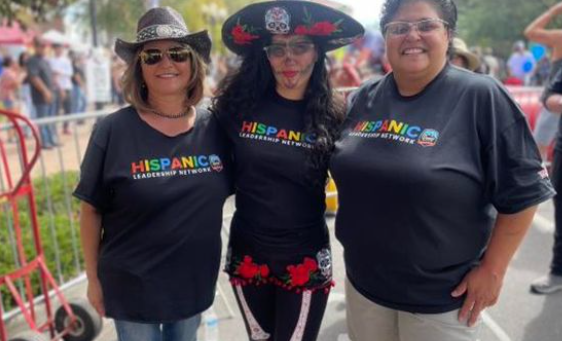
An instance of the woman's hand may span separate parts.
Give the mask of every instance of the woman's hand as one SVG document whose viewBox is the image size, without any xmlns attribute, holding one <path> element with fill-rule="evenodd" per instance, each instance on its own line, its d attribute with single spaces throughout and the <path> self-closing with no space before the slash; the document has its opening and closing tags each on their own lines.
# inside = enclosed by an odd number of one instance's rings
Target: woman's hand
<svg viewBox="0 0 562 341">
<path fill-rule="evenodd" d="M 554 94 L 549 96 L 545 102 L 545 105 L 547 109 L 553 113 L 558 114 L 562 113 L 562 95 L 556 94 Z"/>
<path fill-rule="evenodd" d="M 459 297 L 466 294 L 465 300 L 459 314 L 459 321 L 463 322 L 467 319 L 467 324 L 470 328 L 477 322 L 480 314 L 485 308 L 494 305 L 498 300 L 503 282 L 503 276 L 493 272 L 482 265 L 480 265 L 469 272 L 463 280 L 451 294 L 454 297 Z"/>
<path fill-rule="evenodd" d="M 103 317 L 105 316 L 105 309 L 103 301 L 103 294 L 102 290 L 101 285 L 98 279 L 89 280 L 88 281 L 87 293 L 87 297 L 90 303 L 98 313 Z"/>
</svg>

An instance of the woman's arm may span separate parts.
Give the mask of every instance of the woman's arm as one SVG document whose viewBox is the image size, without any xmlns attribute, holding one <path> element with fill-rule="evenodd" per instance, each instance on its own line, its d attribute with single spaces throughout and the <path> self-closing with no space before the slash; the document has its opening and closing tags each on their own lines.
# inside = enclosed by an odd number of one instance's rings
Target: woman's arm
<svg viewBox="0 0 562 341">
<path fill-rule="evenodd" d="M 536 19 L 525 29 L 524 34 L 528 39 L 551 47 L 557 44 L 559 45 L 562 40 L 562 30 L 558 29 L 546 29 L 546 27 L 554 17 L 562 14 L 562 3 L 558 3 L 558 4 L 550 8 L 546 11 L 540 16 Z"/>
<path fill-rule="evenodd" d="M 94 206 L 82 201 L 81 208 L 80 226 L 81 232 L 81 239 L 84 255 L 88 284 L 87 295 L 90 302 L 101 316 L 105 316 L 105 310 L 103 302 L 103 295 L 100 283 L 97 274 L 99 250 L 101 235 L 101 215 Z"/>
<path fill-rule="evenodd" d="M 463 280 L 452 293 L 452 296 L 459 297 L 466 294 L 466 298 L 459 314 L 459 321 L 467 320 L 468 325 L 471 326 L 475 324 L 482 310 L 495 304 L 499 297 L 503 282 L 509 263 L 524 237 L 532 222 L 533 218 L 538 206 L 534 206 L 514 214 L 498 214 L 492 235 L 485 254 L 480 265 L 476 267 L 467 274 Z"/>
</svg>

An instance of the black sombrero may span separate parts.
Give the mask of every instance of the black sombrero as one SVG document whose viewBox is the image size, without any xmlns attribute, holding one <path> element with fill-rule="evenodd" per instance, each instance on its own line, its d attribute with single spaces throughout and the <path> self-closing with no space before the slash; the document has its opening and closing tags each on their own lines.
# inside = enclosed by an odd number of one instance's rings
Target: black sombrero
<svg viewBox="0 0 562 341">
<path fill-rule="evenodd" d="M 114 49 L 116 54 L 121 58 L 128 63 L 132 61 L 138 49 L 144 44 L 151 41 L 162 40 L 172 40 L 184 43 L 190 46 L 208 63 L 210 63 L 211 41 L 206 30 L 190 34 L 183 18 L 178 12 L 169 7 L 157 7 L 149 10 L 139 19 L 137 27 L 137 36 L 135 42 L 127 42 L 120 39 L 116 40 Z"/>
<path fill-rule="evenodd" d="M 298 0 L 276 0 L 250 4 L 228 18 L 223 25 L 222 30 L 223 42 L 229 49 L 237 54 L 245 54 L 248 50 L 257 46 L 262 46 L 266 40 L 277 34 L 291 34 L 311 36 L 315 41 L 323 45 L 326 51 L 330 51 L 351 43 L 363 36 L 364 28 L 361 24 L 347 14 L 333 8 L 310 1 Z"/>
</svg>

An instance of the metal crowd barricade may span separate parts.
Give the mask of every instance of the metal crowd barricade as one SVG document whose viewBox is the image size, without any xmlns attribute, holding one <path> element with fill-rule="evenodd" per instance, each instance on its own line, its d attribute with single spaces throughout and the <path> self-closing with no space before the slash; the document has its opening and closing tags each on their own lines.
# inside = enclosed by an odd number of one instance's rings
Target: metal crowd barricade
<svg viewBox="0 0 562 341">
<path fill-rule="evenodd" d="M 44 206 L 38 207 L 38 211 L 43 217 L 40 222 L 44 229 L 43 238 L 49 261 L 55 265 L 51 267 L 54 279 L 60 284 L 60 290 L 65 290 L 84 280 L 78 231 L 78 218 L 72 208 L 72 201 L 71 190 L 75 186 L 80 163 L 95 120 L 108 114 L 110 110 L 89 113 L 39 119 L 32 121 L 38 129 L 47 125 L 59 125 L 64 122 L 69 122 L 70 135 L 59 134 L 60 145 L 51 150 L 43 150 L 31 174 L 34 189 L 38 197 L 43 198 Z M 10 256 L 0 258 L 0 265 L 11 260 L 16 266 L 20 266 L 16 241 L 17 237 L 13 232 L 14 223 L 13 214 L 5 214 L 9 209 L 6 202 L 0 202 L 0 224 L 7 227 L 6 241 L 1 243 L 4 247 L 8 246 Z M 19 178 L 24 170 L 22 150 L 16 143 L 4 142 L 4 146 L 7 163 L 11 166 L 13 178 Z M 15 317 L 20 315 L 22 311 L 12 304 L 8 306 L 0 299 L 0 308 L 2 312 L 2 321 L 8 322 Z M 39 304 L 45 301 L 43 295 L 31 299 L 27 298 L 24 283 L 16 283 L 21 296 L 26 298 L 26 305 L 31 306 Z M 9 122 L 0 126 L 0 139 L 5 140 L 9 130 L 14 128 Z M 6 181 L 6 174 L 0 174 L 0 192 L 6 191 L 9 185 Z M 56 236 L 62 231 L 69 231 L 70 240 L 62 240 Z M 54 181 L 62 183 L 62 193 L 53 192 Z M 70 255 L 61 255 L 61 244 L 65 244 L 70 251 Z M 56 218 L 62 216 L 68 217 L 64 223 L 60 222 Z M 55 200 L 62 201 L 62 207 L 55 207 Z M 54 296 L 54 292 L 49 290 L 49 297 Z M 71 261 L 63 261 L 70 257 Z"/>
<path fill-rule="evenodd" d="M 42 127 L 50 125 L 55 127 L 58 132 L 58 145 L 51 149 L 44 150 L 41 154 L 35 168 L 31 173 L 37 195 L 44 198 L 44 218 L 41 222 L 48 231 L 43 236 L 44 240 L 48 239 L 50 247 L 47 253 L 51 255 L 54 264 L 51 268 L 53 276 L 60 285 L 60 290 L 64 292 L 86 280 L 81 259 L 80 242 L 78 233 L 79 227 L 79 218 L 75 213 L 71 191 L 77 184 L 79 168 L 93 128 L 96 121 L 117 109 L 113 107 L 106 110 L 86 113 L 38 119 L 33 121 L 38 130 Z M 2 319 L 6 324 L 16 317 L 21 315 L 21 311 L 13 306 L 7 307 L 3 305 L 0 293 L 0 309 Z M 21 152 L 14 144 L 6 143 L 7 161 L 12 165 L 21 162 Z M 7 237 L 7 243 L 0 243 L 8 246 L 11 260 L 17 265 L 18 259 L 15 236 L 9 233 Z M 224 290 L 219 285 L 217 294 L 223 301 L 228 314 L 227 319 L 235 316 L 234 310 L 225 298 Z M 12 216 L 2 214 L 2 203 L 0 203 L 0 221 L 9 226 L 13 226 Z M 31 299 L 27 299 L 25 304 L 38 306 L 46 301 L 42 295 Z M 2 124 L 0 128 L 0 140 L 7 136 L 7 131 L 12 128 L 10 124 Z M 63 205 L 63 214 L 69 219 L 63 225 L 58 219 L 61 201 Z M 70 240 L 61 240 L 57 235 L 60 230 L 69 231 Z M 68 122 L 70 134 L 65 135 L 61 133 L 61 125 Z M 62 182 L 62 193 L 55 193 L 54 188 L 56 182 Z M 25 295 L 25 286 L 18 282 L 20 295 Z M 223 223 L 223 236 L 228 237 L 228 227 Z M 0 175 L 0 190 L 6 187 Z M 50 291 L 48 297 L 53 297 L 56 292 Z M 72 261 L 65 263 L 64 259 L 70 257 Z M 227 221 L 232 217 L 224 216 L 223 221 Z M 69 244 L 64 252 L 63 243 Z M 8 259 L 0 259 L 0 263 L 6 261 Z M 69 272 L 68 266 L 73 267 Z M 6 230 L 12 231 L 10 227 Z"/>
<path fill-rule="evenodd" d="M 531 129 L 534 129 L 538 118 L 543 107 L 541 100 L 541 96 L 543 91 L 543 87 L 528 87 L 508 86 L 507 89 L 514 99 L 520 106 L 524 112 L 528 120 Z"/>
<path fill-rule="evenodd" d="M 92 341 L 102 329 L 102 318 L 83 300 L 72 303 L 66 299 L 51 272 L 47 263 L 39 218 L 37 202 L 31 174 L 40 156 L 41 147 L 37 130 L 27 118 L 10 111 L 0 110 L 0 115 L 8 120 L 9 124 L 8 128 L 13 130 L 15 137 L 13 142 L 15 150 L 7 151 L 4 141 L 0 140 L 0 174 L 2 188 L 0 194 L 1 213 L 9 219 L 8 224 L 0 226 L 0 232 L 8 231 L 11 241 L 14 264 L 10 266 L 4 263 L 0 269 L 0 300 L 4 305 L 4 297 L 7 303 L 15 306 L 8 314 L 20 313 L 24 317 L 27 328 L 23 333 L 19 333 L 14 339 L 25 341 L 57 340 L 69 338 L 78 341 Z M 0 340 L 7 341 L 9 336 L 14 334 L 9 331 L 4 318 L 5 306 L 0 306 L 0 312 L 3 318 L 0 322 Z M 55 296 L 60 305 L 57 309 L 51 296 Z M 42 303 L 41 309 L 37 304 L 40 299 Z M 44 334 L 49 331 L 49 338 Z M 25 138 L 26 129 L 29 136 Z"/>
</svg>

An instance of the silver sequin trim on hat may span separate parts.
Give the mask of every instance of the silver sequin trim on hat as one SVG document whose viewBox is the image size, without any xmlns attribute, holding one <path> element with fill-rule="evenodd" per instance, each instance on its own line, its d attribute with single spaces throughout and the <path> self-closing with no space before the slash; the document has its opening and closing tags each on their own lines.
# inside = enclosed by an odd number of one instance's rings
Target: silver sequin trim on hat
<svg viewBox="0 0 562 341">
<path fill-rule="evenodd" d="M 184 28 L 179 26 L 167 25 L 155 25 L 147 27 L 140 31 L 137 35 L 137 42 L 140 43 L 147 41 L 159 39 L 167 39 L 180 38 L 184 37 L 190 33 Z"/>
</svg>

